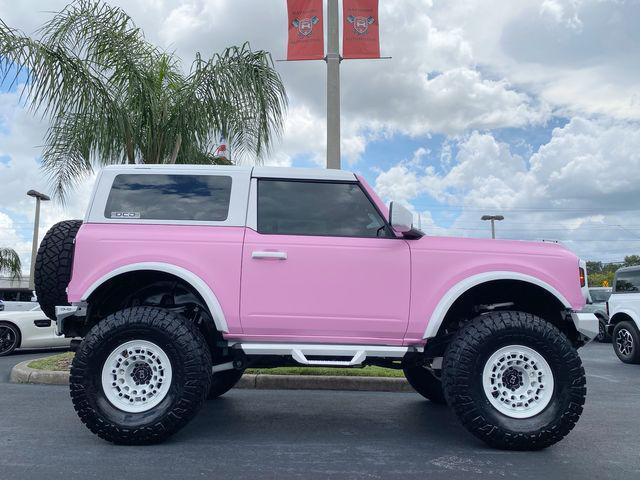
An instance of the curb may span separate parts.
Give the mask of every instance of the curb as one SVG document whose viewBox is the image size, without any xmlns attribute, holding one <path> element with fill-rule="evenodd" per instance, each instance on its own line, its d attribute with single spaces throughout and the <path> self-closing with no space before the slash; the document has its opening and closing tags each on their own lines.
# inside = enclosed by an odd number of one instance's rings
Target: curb
<svg viewBox="0 0 640 480">
<path fill-rule="evenodd" d="M 51 371 L 39 370 L 33 369 L 27 366 L 34 360 L 28 360 L 15 365 L 11 371 L 10 378 L 10 382 L 14 383 L 35 384 L 68 385 L 69 381 L 69 372 Z"/>
<path fill-rule="evenodd" d="M 374 377 L 340 376 L 285 375 L 251 374 L 245 374 L 234 388 L 245 389 L 307 390 L 336 390 L 359 391 L 398 392 L 413 392 L 412 388 L 406 380 L 402 378 Z M 11 383 L 34 384 L 63 385 L 69 385 L 69 372 L 36 370 L 27 366 L 34 360 L 18 363 L 11 371 L 10 379 Z"/>
<path fill-rule="evenodd" d="M 410 392 L 414 391 L 405 378 L 374 377 L 336 376 L 289 375 L 245 374 L 234 388 L 249 389 L 301 390 L 335 390 L 358 391 L 399 392 Z"/>
</svg>

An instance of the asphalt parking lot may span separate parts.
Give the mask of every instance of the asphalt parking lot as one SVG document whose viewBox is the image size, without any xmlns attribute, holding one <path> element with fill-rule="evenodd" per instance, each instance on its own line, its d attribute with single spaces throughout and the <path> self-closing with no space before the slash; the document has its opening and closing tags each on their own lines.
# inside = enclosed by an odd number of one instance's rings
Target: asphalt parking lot
<svg viewBox="0 0 640 480">
<path fill-rule="evenodd" d="M 43 352 L 22 354 L 0 359 L 0 480 L 20 478 L 39 479 L 75 478 L 94 479 L 151 478 L 176 479 L 199 478 L 368 478 L 413 478 L 428 479 L 507 478 L 556 479 L 589 478 L 640 479 L 640 367 L 620 363 L 608 345 L 593 344 L 581 350 L 588 377 L 588 398 L 583 417 L 573 432 L 559 444 L 541 452 L 506 452 L 489 449 L 461 428 L 449 410 L 431 404 L 416 394 L 359 392 L 236 390 L 220 399 L 208 402 L 195 421 L 165 444 L 149 447 L 118 447 L 101 441 L 82 426 L 73 411 L 66 387 L 8 384 L 8 374 L 13 365 L 24 360 L 43 356 Z"/>
</svg>

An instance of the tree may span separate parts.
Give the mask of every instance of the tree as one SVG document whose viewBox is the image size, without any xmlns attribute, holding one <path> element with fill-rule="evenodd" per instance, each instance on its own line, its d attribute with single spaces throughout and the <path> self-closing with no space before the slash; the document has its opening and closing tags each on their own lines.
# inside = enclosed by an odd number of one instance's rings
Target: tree
<svg viewBox="0 0 640 480">
<path fill-rule="evenodd" d="M 599 261 L 587 261 L 586 263 L 587 271 L 589 275 L 594 274 L 598 274 L 602 273 L 603 269 L 603 263 Z"/>
<path fill-rule="evenodd" d="M 75 185 L 97 166 L 126 163 L 213 163 L 212 147 L 221 136 L 225 137 L 235 158 L 253 157 L 259 161 L 282 130 L 288 100 L 283 85 L 268 52 L 251 50 L 248 44 L 230 47 L 207 60 L 198 52 L 188 72 L 184 72 L 175 54 L 162 51 L 145 40 L 143 33 L 123 10 L 95 0 L 79 0 L 67 6 L 35 32 L 39 38 L 30 37 L 0 21 L 0 79 L 15 84 L 23 73 L 27 76 L 22 93 L 32 110 L 50 119 L 43 152 L 43 167 L 51 178 L 56 196 L 62 200 L 68 187 Z"/>
<path fill-rule="evenodd" d="M 598 286 L 612 286 L 615 273 L 619 268 L 640 265 L 640 255 L 629 255 L 625 257 L 623 262 L 611 263 L 604 263 L 596 261 L 586 261 L 587 267 L 589 285 L 593 287 Z"/>
<path fill-rule="evenodd" d="M 16 251 L 10 248 L 6 248 L 0 247 L 0 274 L 6 274 L 13 278 L 19 278 L 21 275 L 21 261 Z"/>
<path fill-rule="evenodd" d="M 640 265 L 640 255 L 629 255 L 624 257 L 624 265 L 625 267 L 634 266 Z"/>
</svg>

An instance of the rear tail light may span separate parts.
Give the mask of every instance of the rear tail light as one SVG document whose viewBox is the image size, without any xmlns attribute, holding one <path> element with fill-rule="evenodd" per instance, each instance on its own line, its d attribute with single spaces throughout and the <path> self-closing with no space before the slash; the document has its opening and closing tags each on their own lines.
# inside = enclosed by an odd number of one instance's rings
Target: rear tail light
<svg viewBox="0 0 640 480">
<path fill-rule="evenodd" d="M 580 285 L 581 287 L 585 287 L 586 285 L 586 276 L 584 268 L 580 267 L 579 270 Z"/>
</svg>

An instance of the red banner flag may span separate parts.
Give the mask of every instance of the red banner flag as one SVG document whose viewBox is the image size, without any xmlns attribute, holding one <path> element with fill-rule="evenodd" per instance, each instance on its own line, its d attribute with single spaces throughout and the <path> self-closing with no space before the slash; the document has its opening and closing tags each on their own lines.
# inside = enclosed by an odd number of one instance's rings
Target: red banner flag
<svg viewBox="0 0 640 480">
<path fill-rule="evenodd" d="M 380 58 L 379 31 L 378 0 L 343 0 L 343 57 L 348 59 L 365 58 Z"/>
<path fill-rule="evenodd" d="M 324 40 L 323 17 L 323 0 L 288 0 L 288 43 L 287 60 L 318 60 L 324 58 Z"/>
</svg>

